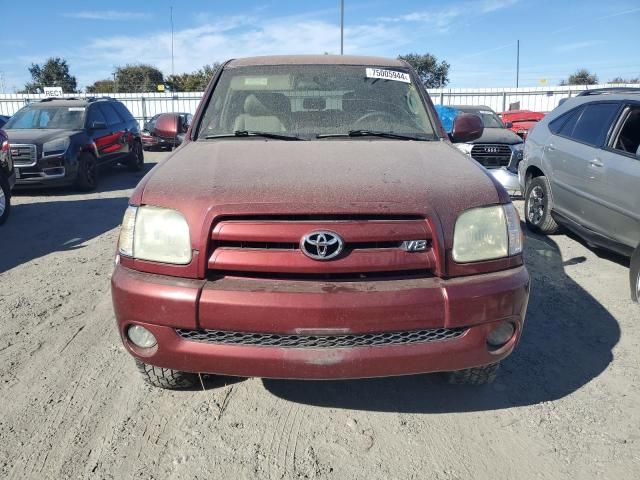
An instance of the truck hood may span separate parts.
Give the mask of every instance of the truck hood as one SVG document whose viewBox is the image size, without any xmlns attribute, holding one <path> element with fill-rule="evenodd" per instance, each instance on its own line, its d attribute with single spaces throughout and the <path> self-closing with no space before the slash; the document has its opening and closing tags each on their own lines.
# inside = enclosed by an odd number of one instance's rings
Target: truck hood
<svg viewBox="0 0 640 480">
<path fill-rule="evenodd" d="M 41 145 L 51 140 L 61 137 L 68 137 L 76 133 L 76 131 L 61 129 L 12 129 L 10 130 L 5 130 L 9 138 L 11 143 L 18 144 L 32 144 Z"/>
<path fill-rule="evenodd" d="M 440 223 L 446 245 L 450 243 L 456 218 L 461 211 L 478 206 L 500 203 L 503 197 L 491 178 L 481 166 L 444 141 L 425 142 L 382 140 L 356 140 L 286 141 L 254 139 L 232 139 L 187 143 L 147 175 L 132 197 L 132 202 L 178 209 L 185 215 L 189 224 L 194 248 L 208 236 L 214 217 L 222 215 L 421 215 Z"/>
<path fill-rule="evenodd" d="M 479 144 L 490 143 L 512 145 L 524 142 L 519 136 L 509 129 L 503 128 L 484 128 L 482 136 L 474 141 L 468 143 Z"/>
</svg>

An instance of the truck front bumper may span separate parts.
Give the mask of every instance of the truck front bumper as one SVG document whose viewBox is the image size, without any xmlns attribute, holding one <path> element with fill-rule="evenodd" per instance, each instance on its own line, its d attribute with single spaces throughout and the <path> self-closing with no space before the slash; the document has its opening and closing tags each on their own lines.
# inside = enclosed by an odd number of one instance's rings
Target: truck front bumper
<svg viewBox="0 0 640 480">
<path fill-rule="evenodd" d="M 117 322 L 122 341 L 130 353 L 145 363 L 182 371 L 252 377 L 303 379 L 329 379 L 375 377 L 458 370 L 497 362 L 511 353 L 521 335 L 529 294 L 529 276 L 524 266 L 501 272 L 444 280 L 436 278 L 364 282 L 321 282 L 243 279 L 227 277 L 213 281 L 179 279 L 137 272 L 118 265 L 112 277 L 112 293 Z M 126 335 L 130 325 L 141 325 L 155 336 L 158 344 L 146 350 L 135 346 Z M 513 324 L 514 334 L 498 349 L 488 347 L 487 337 L 496 326 L 505 322 Z"/>
</svg>

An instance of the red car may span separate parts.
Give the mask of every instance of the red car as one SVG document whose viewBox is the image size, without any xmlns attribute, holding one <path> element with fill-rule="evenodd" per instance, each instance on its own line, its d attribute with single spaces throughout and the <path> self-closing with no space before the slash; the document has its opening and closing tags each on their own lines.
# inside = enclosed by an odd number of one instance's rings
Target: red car
<svg viewBox="0 0 640 480">
<path fill-rule="evenodd" d="M 514 110 L 501 113 L 500 115 L 502 120 L 508 128 L 524 139 L 526 139 L 528 133 L 535 125 L 539 121 L 543 119 L 545 115 L 543 113 L 525 110 Z"/>
<path fill-rule="evenodd" d="M 141 133 L 143 147 L 147 150 L 154 148 L 162 148 L 171 150 L 181 144 L 192 120 L 193 116 L 188 113 L 165 113 L 157 114 L 145 123 L 144 129 Z"/>
<path fill-rule="evenodd" d="M 123 220 L 112 281 L 112 296 L 119 334 L 148 383 L 170 389 L 197 385 L 199 373 L 295 379 L 336 379 L 446 372 L 453 383 L 481 384 L 494 380 L 499 363 L 512 352 L 521 336 L 529 294 L 529 276 L 523 262 L 523 243 L 519 217 L 506 192 L 482 166 L 453 147 L 416 72 L 404 61 L 373 57 L 319 55 L 262 57 L 232 60 L 217 72 L 202 100 L 183 146 L 146 176 L 133 192 Z M 455 118 L 451 138 L 455 141 L 472 141 L 483 133 L 482 121 L 475 115 L 462 114 Z"/>
</svg>

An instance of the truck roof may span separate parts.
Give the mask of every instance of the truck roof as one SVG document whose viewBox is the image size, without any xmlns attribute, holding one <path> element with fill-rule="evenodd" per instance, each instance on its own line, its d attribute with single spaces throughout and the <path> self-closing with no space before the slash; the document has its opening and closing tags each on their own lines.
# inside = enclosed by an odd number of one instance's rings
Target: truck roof
<svg viewBox="0 0 640 480">
<path fill-rule="evenodd" d="M 357 65 L 370 66 L 393 67 L 401 67 L 406 68 L 408 65 L 405 61 L 397 59 L 392 59 L 383 57 L 367 56 L 341 55 L 277 55 L 273 56 L 259 56 L 234 59 L 225 66 L 230 68 L 237 67 L 271 65 L 312 65 L 316 64 L 329 65 Z"/>
</svg>

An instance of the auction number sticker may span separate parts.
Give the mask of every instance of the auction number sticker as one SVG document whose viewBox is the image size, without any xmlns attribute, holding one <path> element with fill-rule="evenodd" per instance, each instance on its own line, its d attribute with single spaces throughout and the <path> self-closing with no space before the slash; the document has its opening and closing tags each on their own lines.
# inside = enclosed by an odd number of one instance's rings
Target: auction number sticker
<svg viewBox="0 0 640 480">
<path fill-rule="evenodd" d="M 73 112 L 81 112 L 85 111 L 85 107 L 70 107 L 69 106 L 68 111 Z"/>
<path fill-rule="evenodd" d="M 381 79 L 397 81 L 407 83 L 411 83 L 411 80 L 409 74 L 404 72 L 398 71 L 375 68 L 366 68 L 366 78 L 372 78 Z"/>
</svg>

